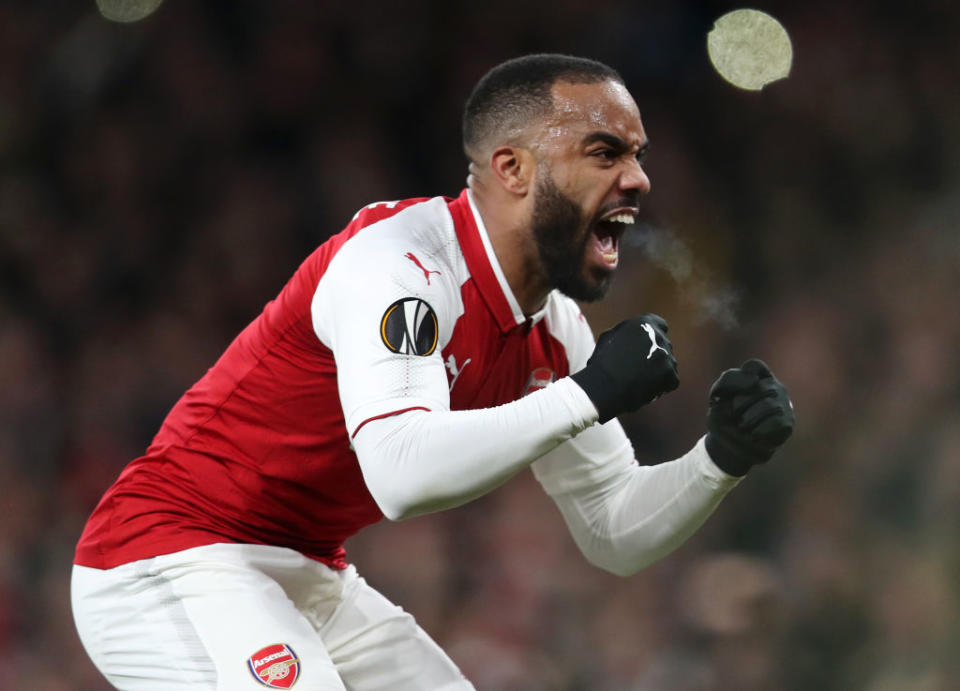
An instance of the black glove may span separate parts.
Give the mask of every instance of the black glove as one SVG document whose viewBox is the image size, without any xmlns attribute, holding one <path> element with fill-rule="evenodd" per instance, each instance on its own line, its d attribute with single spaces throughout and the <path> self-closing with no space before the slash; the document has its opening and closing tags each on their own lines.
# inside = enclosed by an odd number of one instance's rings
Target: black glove
<svg viewBox="0 0 960 691">
<path fill-rule="evenodd" d="M 600 335 L 593 353 L 584 368 L 571 376 L 587 394 L 599 412 L 599 422 L 604 423 L 621 413 L 635 410 L 651 402 L 663 394 L 676 389 L 679 383 L 677 364 L 672 351 L 672 345 L 665 335 L 668 329 L 667 322 L 655 314 L 646 314 L 624 321 Z"/>
<path fill-rule="evenodd" d="M 706 447 L 711 458 L 720 469 L 731 475 L 742 476 L 754 465 L 768 461 L 776 449 L 786 441 L 792 433 L 795 421 L 793 407 L 785 387 L 774 376 L 766 364 L 757 359 L 750 359 L 737 369 L 731 369 L 724 371 L 711 388 L 707 426 Z"/>
</svg>

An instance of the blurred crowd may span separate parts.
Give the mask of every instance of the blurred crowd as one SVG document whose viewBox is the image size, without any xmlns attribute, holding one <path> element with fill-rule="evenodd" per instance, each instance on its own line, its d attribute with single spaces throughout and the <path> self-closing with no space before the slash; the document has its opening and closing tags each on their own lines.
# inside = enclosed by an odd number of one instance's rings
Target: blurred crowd
<svg viewBox="0 0 960 691">
<path fill-rule="evenodd" d="M 126 462 L 141 454 L 171 405 L 275 293 L 303 258 L 369 201 L 460 192 L 467 172 L 459 144 L 459 111 L 472 85 L 492 64 L 527 51 L 568 52 L 602 59 L 620 70 L 639 103 L 652 144 L 647 168 L 653 183 L 643 226 L 628 240 L 610 297 L 584 309 L 597 332 L 630 315 L 652 310 L 668 318 L 683 380 L 678 392 L 623 420 L 642 463 L 653 464 L 684 453 L 704 431 L 707 390 L 720 371 L 754 355 L 765 359 L 790 389 L 799 419 L 795 436 L 768 466 L 755 469 L 694 538 L 665 560 L 625 580 L 594 569 L 577 552 L 558 513 L 528 472 L 465 508 L 395 524 L 382 522 L 348 542 L 348 556 L 371 583 L 415 615 L 481 690 L 700 691 L 822 690 L 937 691 L 960 688 L 960 202 L 960 8 L 938 0 L 901 4 L 753 3 L 779 17 L 793 40 L 795 63 L 790 77 L 757 93 L 739 91 L 719 79 L 707 60 L 704 35 L 728 3 L 659 0 L 443 1 L 266 2 L 169 0 L 144 22 L 122 26 L 101 19 L 94 4 L 18 1 L 0 7 L 0 689 L 100 691 L 109 688 L 83 653 L 73 627 L 67 595 L 72 551 L 86 517 Z"/>
</svg>

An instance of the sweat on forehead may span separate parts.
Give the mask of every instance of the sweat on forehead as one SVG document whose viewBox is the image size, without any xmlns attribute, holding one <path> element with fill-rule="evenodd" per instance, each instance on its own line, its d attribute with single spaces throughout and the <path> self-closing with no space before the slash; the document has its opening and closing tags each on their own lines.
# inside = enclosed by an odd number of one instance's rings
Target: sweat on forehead
<svg viewBox="0 0 960 691">
<path fill-rule="evenodd" d="M 558 82 L 552 86 L 553 107 L 546 119 L 549 125 L 576 124 L 592 129 L 601 129 L 610 124 L 610 120 L 639 117 L 639 111 L 632 97 L 623 84 L 618 82 L 605 81 L 591 84 L 580 84 L 565 82 Z"/>
<path fill-rule="evenodd" d="M 641 121 L 638 107 L 630 94 L 622 84 L 610 81 L 593 84 L 572 84 L 559 82 L 553 86 L 553 109 L 539 120 L 531 122 L 524 133 L 523 146 L 545 152 L 552 149 L 566 149 L 572 146 L 584 146 L 595 141 L 602 140 L 620 150 L 642 149 L 646 141 L 646 135 Z"/>
</svg>

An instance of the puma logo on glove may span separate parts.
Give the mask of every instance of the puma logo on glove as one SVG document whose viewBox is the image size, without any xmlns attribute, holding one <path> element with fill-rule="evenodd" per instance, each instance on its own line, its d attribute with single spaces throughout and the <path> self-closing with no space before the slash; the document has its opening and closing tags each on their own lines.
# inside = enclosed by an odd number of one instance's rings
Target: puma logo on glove
<svg viewBox="0 0 960 691">
<path fill-rule="evenodd" d="M 677 364 L 670 341 L 667 337 L 668 325 L 664 319 L 654 314 L 646 314 L 624 321 L 600 335 L 593 353 L 584 368 L 571 376 L 586 393 L 597 409 L 601 424 L 622 413 L 636 410 L 677 387 L 679 383 Z M 660 350 L 664 355 L 658 356 Z"/>
<path fill-rule="evenodd" d="M 649 359 L 654 355 L 657 350 L 663 351 L 669 355 L 665 349 L 657 343 L 656 337 L 656 333 L 652 325 L 648 323 L 643 323 L 642 327 L 648 334 L 651 342 L 651 346 L 646 358 Z"/>
</svg>

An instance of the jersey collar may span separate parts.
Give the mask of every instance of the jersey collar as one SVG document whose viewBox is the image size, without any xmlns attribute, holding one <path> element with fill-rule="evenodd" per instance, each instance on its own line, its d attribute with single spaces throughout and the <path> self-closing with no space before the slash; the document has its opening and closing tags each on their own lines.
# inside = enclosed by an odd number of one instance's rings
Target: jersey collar
<svg viewBox="0 0 960 691">
<path fill-rule="evenodd" d="M 460 196 L 448 204 L 453 219 L 458 241 L 469 271 L 484 301 L 494 316 L 502 333 L 506 332 L 527 321 L 504 275 L 491 243 L 482 219 L 477 209 L 469 189 L 464 189 Z"/>
</svg>

